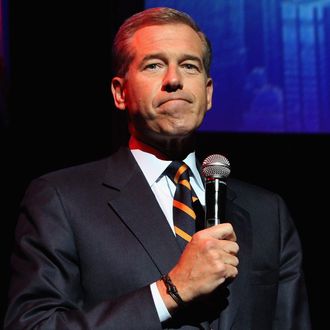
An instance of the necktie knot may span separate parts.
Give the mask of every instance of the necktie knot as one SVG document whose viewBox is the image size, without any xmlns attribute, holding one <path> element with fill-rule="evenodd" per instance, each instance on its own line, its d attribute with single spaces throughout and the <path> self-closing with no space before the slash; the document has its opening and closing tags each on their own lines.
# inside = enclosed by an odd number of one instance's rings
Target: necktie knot
<svg viewBox="0 0 330 330">
<path fill-rule="evenodd" d="M 167 174 L 170 178 L 175 184 L 176 185 L 182 180 L 188 180 L 189 182 L 189 167 L 182 161 L 172 161 L 172 162 L 168 167 L 166 171 Z"/>
</svg>

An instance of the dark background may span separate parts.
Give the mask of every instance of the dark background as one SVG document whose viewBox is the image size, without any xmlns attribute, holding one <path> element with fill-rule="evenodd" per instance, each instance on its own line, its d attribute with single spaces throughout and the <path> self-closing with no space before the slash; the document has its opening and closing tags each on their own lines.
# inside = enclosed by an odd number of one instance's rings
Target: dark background
<svg viewBox="0 0 330 330">
<path fill-rule="evenodd" d="M 19 204 L 28 183 L 31 179 L 49 171 L 106 156 L 115 149 L 127 136 L 124 117 L 114 109 L 109 89 L 111 74 L 111 43 L 114 33 L 124 18 L 143 8 L 143 1 L 99 1 L 88 4 L 76 1 L 41 1 L 27 2 L 12 0 L 9 5 L 10 57 L 11 68 L 8 89 L 8 123 L 1 130 L 1 186 L 3 214 L 1 236 L 4 243 L 0 303 L 2 316 L 6 307 L 6 299 L 9 277 L 9 256 L 12 245 Z M 199 154 L 202 160 L 209 153 L 221 153 L 228 157 L 232 165 L 232 176 L 260 185 L 279 193 L 286 201 L 293 216 L 301 237 L 305 256 L 304 266 L 314 329 L 320 328 L 325 310 L 320 300 L 328 282 L 323 266 L 328 262 L 325 254 L 326 238 L 325 226 L 328 217 L 329 155 L 330 135 L 293 135 L 204 133 L 199 136 Z"/>
</svg>

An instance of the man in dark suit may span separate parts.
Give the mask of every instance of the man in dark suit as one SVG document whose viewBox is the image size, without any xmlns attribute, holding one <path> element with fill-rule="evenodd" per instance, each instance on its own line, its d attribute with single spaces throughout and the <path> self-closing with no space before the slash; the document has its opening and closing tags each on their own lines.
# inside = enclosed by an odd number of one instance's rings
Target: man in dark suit
<svg viewBox="0 0 330 330">
<path fill-rule="evenodd" d="M 177 240 L 181 234 L 174 222 L 172 206 L 176 186 L 169 177 L 168 170 L 172 160 L 183 160 L 190 177 L 184 184 L 195 192 L 195 198 L 205 205 L 204 187 L 195 156 L 193 140 L 195 131 L 201 124 L 205 114 L 211 107 L 213 87 L 209 72 L 211 53 L 209 44 L 205 36 L 188 15 L 169 8 L 158 8 L 144 11 L 133 16 L 122 25 L 115 39 L 114 52 L 116 75 L 112 81 L 112 92 L 117 109 L 128 111 L 130 136 L 129 148 L 124 147 L 107 159 L 50 173 L 33 181 L 25 194 L 16 231 L 16 244 L 12 257 L 12 274 L 9 303 L 5 324 L 5 329 L 160 329 L 164 328 L 265 330 L 270 329 L 310 329 L 308 306 L 301 266 L 302 256 L 298 235 L 285 205 L 279 196 L 265 190 L 232 179 L 228 180 L 226 211 L 227 222 L 201 230 L 192 235 L 185 234 L 186 246 L 181 250 Z"/>
</svg>

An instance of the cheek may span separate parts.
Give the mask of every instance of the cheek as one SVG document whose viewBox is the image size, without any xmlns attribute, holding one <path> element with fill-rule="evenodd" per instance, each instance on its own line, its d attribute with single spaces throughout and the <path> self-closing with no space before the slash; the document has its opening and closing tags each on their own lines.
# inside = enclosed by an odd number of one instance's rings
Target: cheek
<svg viewBox="0 0 330 330">
<path fill-rule="evenodd" d="M 154 84 L 151 83 L 149 84 L 145 82 L 136 82 L 132 88 L 128 91 L 128 103 L 132 105 L 136 108 L 141 108 L 141 109 L 150 106 L 152 104 L 152 100 L 156 92 L 155 89 Z"/>
<path fill-rule="evenodd" d="M 139 110 L 143 104 L 144 100 L 143 96 L 140 91 L 136 89 L 131 90 L 133 89 L 127 91 L 126 100 L 126 105 L 128 110 L 133 113 L 139 112 Z"/>
</svg>

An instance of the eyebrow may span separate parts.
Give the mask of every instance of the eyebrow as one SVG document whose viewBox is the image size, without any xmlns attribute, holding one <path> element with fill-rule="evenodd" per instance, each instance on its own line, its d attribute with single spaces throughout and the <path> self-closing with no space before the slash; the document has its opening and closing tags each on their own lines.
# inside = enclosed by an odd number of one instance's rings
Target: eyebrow
<svg viewBox="0 0 330 330">
<path fill-rule="evenodd" d="M 203 62 L 201 58 L 197 56 L 190 54 L 182 54 L 184 55 L 180 56 L 180 62 L 184 61 L 189 60 L 197 62 L 203 69 Z M 141 62 L 142 64 L 150 60 L 157 59 L 165 60 L 166 58 L 167 57 L 163 54 L 165 53 L 152 53 L 154 54 L 149 54 L 144 57 L 143 58 Z"/>
</svg>

